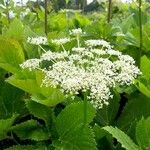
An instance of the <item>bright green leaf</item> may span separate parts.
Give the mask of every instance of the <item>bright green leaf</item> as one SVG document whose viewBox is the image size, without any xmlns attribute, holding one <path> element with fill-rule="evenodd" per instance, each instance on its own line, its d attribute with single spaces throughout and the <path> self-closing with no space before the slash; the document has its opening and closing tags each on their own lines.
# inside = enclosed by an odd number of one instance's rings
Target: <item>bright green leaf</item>
<svg viewBox="0 0 150 150">
<path fill-rule="evenodd" d="M 122 131 L 119 129 L 115 127 L 115 128 L 111 126 L 107 126 L 102 128 L 107 131 L 111 134 L 112 134 L 113 137 L 116 138 L 119 143 L 121 143 L 122 147 L 126 149 L 127 150 L 140 150 L 140 149 L 131 139 L 131 138 Z"/>
<path fill-rule="evenodd" d="M 146 119 L 143 119 L 143 118 L 137 123 L 136 130 L 136 139 L 138 143 L 143 150 L 149 150 L 150 148 L 150 117 Z"/>
</svg>

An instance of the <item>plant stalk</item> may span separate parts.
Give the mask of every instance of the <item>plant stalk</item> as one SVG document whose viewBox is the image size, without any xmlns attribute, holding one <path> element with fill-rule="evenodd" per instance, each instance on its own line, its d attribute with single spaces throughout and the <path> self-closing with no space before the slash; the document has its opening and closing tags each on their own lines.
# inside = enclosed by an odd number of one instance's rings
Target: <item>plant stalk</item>
<svg viewBox="0 0 150 150">
<path fill-rule="evenodd" d="M 112 0 L 109 0 L 108 3 L 108 12 L 107 23 L 110 23 L 110 21 L 112 17 Z"/>
</svg>

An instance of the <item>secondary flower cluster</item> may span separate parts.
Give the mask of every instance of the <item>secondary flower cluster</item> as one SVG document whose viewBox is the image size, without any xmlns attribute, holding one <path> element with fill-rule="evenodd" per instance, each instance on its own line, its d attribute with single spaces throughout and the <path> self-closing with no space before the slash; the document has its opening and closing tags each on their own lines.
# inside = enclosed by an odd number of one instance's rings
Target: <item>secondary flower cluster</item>
<svg viewBox="0 0 150 150">
<path fill-rule="evenodd" d="M 28 37 L 27 42 L 34 45 L 47 45 L 48 42 L 46 37 L 39 36 L 37 37 Z"/>
<path fill-rule="evenodd" d="M 52 87 L 55 88 L 59 88 L 67 95 L 73 96 L 78 94 L 87 92 L 87 96 L 88 100 L 92 103 L 94 107 L 99 109 L 103 107 L 104 104 L 107 105 L 109 104 L 109 100 L 113 97 L 111 90 L 116 86 L 128 86 L 132 84 L 137 76 L 141 74 L 140 70 L 135 66 L 135 62 L 133 58 L 128 55 L 124 55 L 120 52 L 112 49 L 112 46 L 107 42 L 103 40 L 89 40 L 84 42 L 87 47 L 75 47 L 71 49 L 73 50 L 67 51 L 56 52 L 48 51 L 43 53 L 40 59 L 34 59 L 28 60 L 22 64 L 20 66 L 24 69 L 28 68 L 29 70 L 33 70 L 40 67 L 40 63 L 41 64 L 46 61 L 49 65 L 44 68 L 41 68 L 45 74 L 45 78 L 43 80 L 42 86 Z M 76 32 L 78 31 L 73 31 Z"/>
</svg>

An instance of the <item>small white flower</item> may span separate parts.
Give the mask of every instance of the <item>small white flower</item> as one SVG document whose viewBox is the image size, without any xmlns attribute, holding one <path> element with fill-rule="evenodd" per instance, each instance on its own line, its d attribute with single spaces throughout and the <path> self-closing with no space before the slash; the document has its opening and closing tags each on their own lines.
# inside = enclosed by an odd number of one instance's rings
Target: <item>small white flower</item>
<svg viewBox="0 0 150 150">
<path fill-rule="evenodd" d="M 71 35 L 78 36 L 83 34 L 83 32 L 81 28 L 76 28 L 78 29 L 72 29 L 70 32 Z"/>
<path fill-rule="evenodd" d="M 48 42 L 46 37 L 38 36 L 40 37 L 29 37 L 27 38 L 27 42 L 34 45 L 47 45 Z"/>
<path fill-rule="evenodd" d="M 53 60 L 57 60 L 58 58 L 58 60 L 67 58 L 69 54 L 67 51 L 59 52 L 53 52 L 49 50 L 50 51 L 45 52 L 47 53 L 42 54 L 41 59 L 42 61 L 45 60 L 49 61 Z"/>
<path fill-rule="evenodd" d="M 61 39 L 56 39 L 52 40 L 52 44 L 53 43 L 57 45 L 62 45 L 68 42 L 70 42 L 70 38 L 59 38 Z"/>
<path fill-rule="evenodd" d="M 103 40 L 88 40 L 84 42 L 86 43 L 85 44 L 90 47 L 102 46 L 103 47 L 107 48 L 111 48 L 110 44 L 107 42 Z"/>
<path fill-rule="evenodd" d="M 108 53 L 106 51 L 99 49 L 91 49 L 90 51 L 94 54 L 98 56 L 106 55 Z"/>
<path fill-rule="evenodd" d="M 121 56 L 122 53 L 118 51 L 110 49 L 109 48 L 106 52 L 107 54 L 112 55 Z"/>
</svg>

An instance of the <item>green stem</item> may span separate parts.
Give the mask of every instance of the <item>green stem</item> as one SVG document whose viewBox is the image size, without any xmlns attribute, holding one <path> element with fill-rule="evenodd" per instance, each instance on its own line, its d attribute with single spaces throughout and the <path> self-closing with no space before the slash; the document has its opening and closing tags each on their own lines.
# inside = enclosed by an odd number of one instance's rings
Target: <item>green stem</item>
<svg viewBox="0 0 150 150">
<path fill-rule="evenodd" d="M 43 52 L 46 52 L 46 50 L 40 45 L 38 45 Z"/>
<path fill-rule="evenodd" d="M 66 51 L 62 43 L 61 45 L 62 49 L 65 51 Z"/>
<path fill-rule="evenodd" d="M 77 36 L 77 41 L 78 49 L 80 46 L 80 39 L 78 34 Z"/>
<path fill-rule="evenodd" d="M 141 60 L 142 50 L 143 42 L 143 38 L 142 35 L 143 37 L 142 33 L 143 35 L 142 30 L 142 8 L 141 10 L 142 4 L 142 0 L 139 0 L 139 32 L 140 36 L 139 34 L 140 41 L 139 50 L 139 59 L 138 66 L 140 67 Z"/>
<path fill-rule="evenodd" d="M 84 127 L 87 123 L 87 92 L 85 92 L 84 95 Z"/>
<path fill-rule="evenodd" d="M 41 55 L 41 49 L 38 45 L 38 54 L 40 58 Z"/>
</svg>

